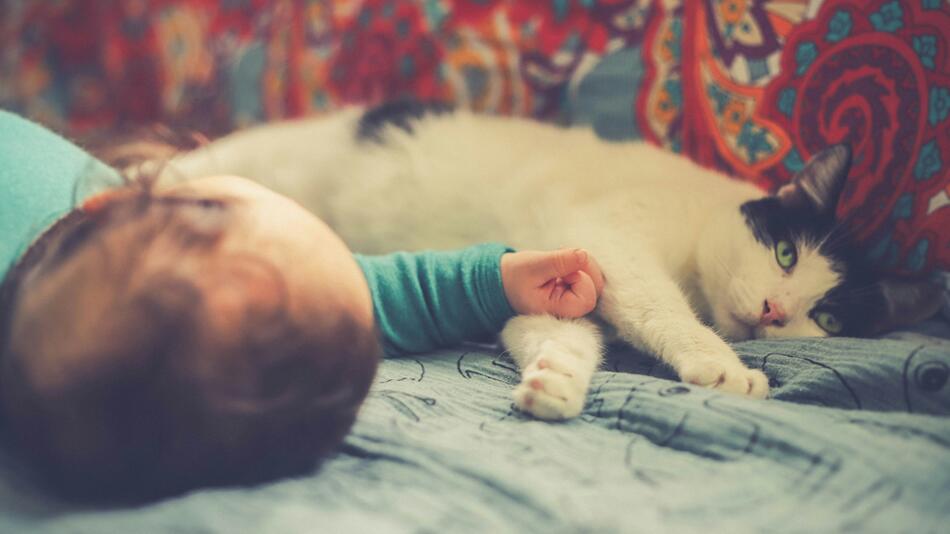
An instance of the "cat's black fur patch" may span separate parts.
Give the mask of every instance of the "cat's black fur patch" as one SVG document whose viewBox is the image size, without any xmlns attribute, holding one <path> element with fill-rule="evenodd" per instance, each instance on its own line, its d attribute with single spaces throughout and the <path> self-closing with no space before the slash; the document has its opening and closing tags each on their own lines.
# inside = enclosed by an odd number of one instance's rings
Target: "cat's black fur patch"
<svg viewBox="0 0 950 534">
<path fill-rule="evenodd" d="M 437 115 L 451 112 L 455 109 L 449 104 L 437 102 L 424 102 L 412 99 L 399 99 L 384 103 L 369 109 L 363 114 L 359 121 L 356 133 L 357 141 L 383 143 L 382 133 L 387 125 L 392 125 L 409 133 L 413 132 L 412 123 L 426 115 L 433 114 Z"/>
<path fill-rule="evenodd" d="M 819 299 L 809 314 L 814 319 L 817 313 L 824 311 L 833 314 L 844 327 L 838 335 L 862 337 L 872 334 L 878 321 L 888 312 L 888 305 L 877 279 L 867 260 L 850 239 L 843 225 L 837 225 L 831 216 L 821 215 L 808 208 L 792 208 L 785 206 L 774 196 L 744 203 L 740 209 L 756 240 L 769 249 L 773 249 L 780 240 L 820 243 L 819 252 L 831 261 L 834 269 L 842 275 L 842 281 Z"/>
<path fill-rule="evenodd" d="M 799 238 L 817 238 L 826 235 L 835 224 L 831 217 L 818 215 L 812 210 L 805 208 L 792 208 L 785 206 L 775 197 L 768 197 L 745 203 L 739 208 L 757 241 L 768 247 L 774 247 L 779 240 L 793 240 Z"/>
</svg>

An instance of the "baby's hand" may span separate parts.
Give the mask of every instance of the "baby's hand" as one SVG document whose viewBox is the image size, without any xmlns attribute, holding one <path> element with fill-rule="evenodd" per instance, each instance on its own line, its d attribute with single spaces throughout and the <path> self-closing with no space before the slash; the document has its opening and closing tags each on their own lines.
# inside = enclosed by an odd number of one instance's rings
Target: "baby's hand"
<svg viewBox="0 0 950 534">
<path fill-rule="evenodd" d="M 604 285 L 604 278 L 597 262 L 583 249 L 562 249 L 554 251 L 522 251 L 504 254 L 501 258 L 501 273 L 505 293 L 513 309 L 520 314 L 549 314 L 565 318 L 581 317 L 593 311 Z"/>
</svg>

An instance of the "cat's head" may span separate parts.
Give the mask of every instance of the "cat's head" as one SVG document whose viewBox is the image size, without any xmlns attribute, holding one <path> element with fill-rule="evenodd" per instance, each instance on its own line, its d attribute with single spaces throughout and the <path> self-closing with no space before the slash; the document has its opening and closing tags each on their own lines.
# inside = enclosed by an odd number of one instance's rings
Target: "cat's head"
<svg viewBox="0 0 950 534">
<path fill-rule="evenodd" d="M 835 208 L 851 164 L 851 150 L 843 144 L 816 154 L 792 181 L 773 195 L 741 204 L 738 216 L 734 212 L 729 215 L 733 222 L 716 231 L 715 243 L 701 259 L 703 266 L 703 290 L 710 305 L 711 319 L 722 334 L 731 339 L 841 335 L 846 336 L 868 336 L 922 320 L 934 314 L 942 302 L 942 290 L 927 282 L 883 278 L 876 275 L 866 256 L 854 244 L 846 226 L 835 220 Z"/>
</svg>

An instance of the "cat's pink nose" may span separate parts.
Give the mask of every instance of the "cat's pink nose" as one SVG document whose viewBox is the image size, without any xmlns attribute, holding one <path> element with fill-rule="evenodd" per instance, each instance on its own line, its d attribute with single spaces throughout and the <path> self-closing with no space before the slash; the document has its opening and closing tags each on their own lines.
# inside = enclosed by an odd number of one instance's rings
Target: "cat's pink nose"
<svg viewBox="0 0 950 534">
<path fill-rule="evenodd" d="M 760 326 L 776 326 L 780 327 L 785 325 L 786 319 L 785 311 L 781 305 L 777 302 L 766 299 L 763 304 L 762 314 L 759 323 Z"/>
</svg>

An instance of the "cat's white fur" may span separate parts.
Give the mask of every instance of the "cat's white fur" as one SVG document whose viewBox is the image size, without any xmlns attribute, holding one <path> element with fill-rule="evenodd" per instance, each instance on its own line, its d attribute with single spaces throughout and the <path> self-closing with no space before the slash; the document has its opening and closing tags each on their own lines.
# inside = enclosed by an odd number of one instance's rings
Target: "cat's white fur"
<svg viewBox="0 0 950 534">
<path fill-rule="evenodd" d="M 501 241 L 518 248 L 585 247 L 597 258 L 608 280 L 596 314 L 625 341 L 669 363 L 684 381 L 763 399 L 769 390 L 765 374 L 745 367 L 725 339 L 826 335 L 807 314 L 814 302 L 839 281 L 833 266 L 816 251 L 818 243 L 798 243 L 798 264 L 790 274 L 778 266 L 773 251 L 756 242 L 738 207 L 765 194 L 754 186 L 702 168 L 684 158 L 643 143 L 606 143 L 586 129 L 563 129 L 525 120 L 488 117 L 462 112 L 428 116 L 413 124 L 413 133 L 387 125 L 382 143 L 357 141 L 355 132 L 362 110 L 351 109 L 330 117 L 267 125 L 235 133 L 174 161 L 168 174 L 188 177 L 227 173 L 253 178 L 296 200 L 329 222 L 356 252 L 382 253 L 399 249 L 450 248 L 486 241 Z M 511 319 L 500 338 L 522 370 L 523 382 L 513 393 L 518 407 L 546 420 L 571 417 L 581 412 L 591 377 L 601 361 L 603 329 L 590 319 L 566 320 L 535 316 Z M 757 326 L 765 299 L 782 304 L 790 320 L 783 326 Z"/>
</svg>

